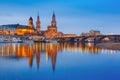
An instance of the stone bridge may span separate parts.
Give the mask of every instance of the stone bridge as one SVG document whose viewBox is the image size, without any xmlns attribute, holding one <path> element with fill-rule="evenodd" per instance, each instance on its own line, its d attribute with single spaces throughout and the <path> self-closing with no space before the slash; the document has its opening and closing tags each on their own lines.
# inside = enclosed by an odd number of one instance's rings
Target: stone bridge
<svg viewBox="0 0 120 80">
<path fill-rule="evenodd" d="M 97 36 L 83 36 L 69 37 L 60 37 L 54 38 L 59 42 L 85 42 L 85 41 L 90 39 L 91 40 L 92 40 L 97 43 L 104 41 L 109 41 L 120 42 L 120 35 L 101 35 Z"/>
</svg>

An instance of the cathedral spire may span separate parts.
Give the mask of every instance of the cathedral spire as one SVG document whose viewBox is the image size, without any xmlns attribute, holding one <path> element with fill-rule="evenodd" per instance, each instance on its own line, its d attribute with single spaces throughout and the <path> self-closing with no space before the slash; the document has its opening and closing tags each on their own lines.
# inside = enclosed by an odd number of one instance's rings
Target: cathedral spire
<svg viewBox="0 0 120 80">
<path fill-rule="evenodd" d="M 52 21 L 56 21 L 55 16 L 55 12 L 53 11 Z"/>
<path fill-rule="evenodd" d="M 36 24 L 36 29 L 39 33 L 41 25 L 39 16 L 39 12 L 38 12 Z"/>
<path fill-rule="evenodd" d="M 39 17 L 39 13 L 38 11 L 37 20 L 38 21 L 40 21 Z"/>
<path fill-rule="evenodd" d="M 54 10 L 53 12 L 51 25 L 54 27 L 56 27 L 56 18 Z"/>
</svg>

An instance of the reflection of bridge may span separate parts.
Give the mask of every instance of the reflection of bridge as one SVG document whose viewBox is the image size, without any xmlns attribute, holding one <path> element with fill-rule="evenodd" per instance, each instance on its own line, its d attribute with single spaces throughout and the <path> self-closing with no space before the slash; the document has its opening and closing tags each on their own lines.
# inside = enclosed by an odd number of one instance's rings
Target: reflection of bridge
<svg viewBox="0 0 120 80">
<path fill-rule="evenodd" d="M 120 35 L 101 35 L 97 36 L 83 36 L 69 37 L 57 37 L 56 40 L 60 42 L 68 42 L 66 41 L 71 42 L 84 42 L 89 39 L 94 41 L 95 42 L 109 41 L 113 41 L 118 42 L 120 41 Z"/>
</svg>

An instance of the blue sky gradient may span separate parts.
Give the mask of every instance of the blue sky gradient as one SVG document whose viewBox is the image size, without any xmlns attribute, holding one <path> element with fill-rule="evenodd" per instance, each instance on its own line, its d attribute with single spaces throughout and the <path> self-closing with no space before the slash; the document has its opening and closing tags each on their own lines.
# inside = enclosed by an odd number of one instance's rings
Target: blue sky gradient
<svg viewBox="0 0 120 80">
<path fill-rule="evenodd" d="M 119 0 L 0 0 L 0 25 L 5 24 L 14 24 L 18 23 L 26 25 L 28 24 L 28 20 L 30 16 L 32 16 L 34 20 L 34 25 L 35 25 L 37 13 L 38 13 L 39 10 L 39 13 L 41 21 L 41 26 L 44 31 L 51 22 L 51 18 L 53 11 L 54 10 L 56 14 L 57 25 L 59 30 L 65 33 L 75 33 L 79 35 L 79 34 L 83 32 L 87 32 L 92 29 L 96 30 L 100 30 L 102 33 L 107 34 L 112 34 L 112 33 L 116 34 L 120 34 L 120 30 L 119 32 L 120 26 L 120 4 L 119 6 L 120 2 Z"/>
</svg>

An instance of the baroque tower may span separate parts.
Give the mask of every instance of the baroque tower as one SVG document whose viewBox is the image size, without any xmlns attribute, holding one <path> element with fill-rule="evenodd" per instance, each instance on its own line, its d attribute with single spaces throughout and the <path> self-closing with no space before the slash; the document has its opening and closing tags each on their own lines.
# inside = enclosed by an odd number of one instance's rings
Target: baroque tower
<svg viewBox="0 0 120 80">
<path fill-rule="evenodd" d="M 38 14 L 36 24 L 36 30 L 39 32 L 41 29 L 41 25 L 39 16 L 39 12 Z"/>
<path fill-rule="evenodd" d="M 53 39 L 59 35 L 60 35 L 57 30 L 57 25 L 55 13 L 53 12 L 52 18 L 51 25 L 47 27 L 47 32 L 45 33 L 45 37 L 48 39 Z"/>
<path fill-rule="evenodd" d="M 33 29 L 34 27 L 33 22 L 33 18 L 31 16 L 29 19 L 28 27 L 29 29 Z"/>
</svg>

